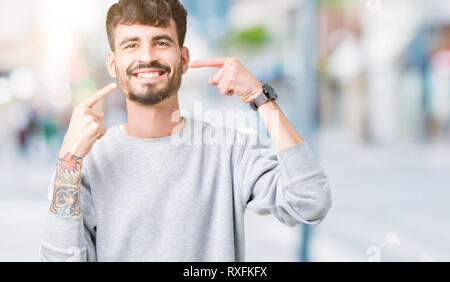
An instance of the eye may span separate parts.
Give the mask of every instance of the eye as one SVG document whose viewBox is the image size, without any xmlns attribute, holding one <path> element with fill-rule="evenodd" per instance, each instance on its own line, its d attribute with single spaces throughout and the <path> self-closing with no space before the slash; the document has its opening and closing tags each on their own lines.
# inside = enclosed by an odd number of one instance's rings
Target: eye
<svg viewBox="0 0 450 282">
<path fill-rule="evenodd" d="M 136 44 L 134 43 L 132 43 L 128 45 L 125 47 L 125 49 L 134 48 L 136 47 Z"/>
<path fill-rule="evenodd" d="M 157 46 L 167 46 L 169 45 L 165 42 L 159 41 L 161 42 L 157 42 L 156 45 Z"/>
</svg>

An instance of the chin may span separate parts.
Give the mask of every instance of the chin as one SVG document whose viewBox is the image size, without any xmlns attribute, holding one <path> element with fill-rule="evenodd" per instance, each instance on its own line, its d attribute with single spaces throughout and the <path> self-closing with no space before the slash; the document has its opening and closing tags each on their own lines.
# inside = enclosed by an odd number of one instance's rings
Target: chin
<svg viewBox="0 0 450 282">
<path fill-rule="evenodd" d="M 128 100 L 135 102 L 142 105 L 147 106 L 157 105 L 165 101 L 171 97 L 173 95 L 167 95 L 167 93 L 163 92 L 142 93 L 133 92 L 129 92 L 127 96 Z"/>
</svg>

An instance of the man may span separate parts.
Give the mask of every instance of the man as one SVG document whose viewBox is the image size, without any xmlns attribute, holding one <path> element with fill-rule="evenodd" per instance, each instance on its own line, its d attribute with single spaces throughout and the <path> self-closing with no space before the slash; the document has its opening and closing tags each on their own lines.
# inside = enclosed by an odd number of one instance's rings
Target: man
<svg viewBox="0 0 450 282">
<path fill-rule="evenodd" d="M 283 223 L 292 227 L 301 223 L 318 224 L 324 219 L 331 205 L 331 195 L 327 178 L 308 145 L 288 121 L 275 102 L 276 94 L 272 88 L 261 83 L 234 58 L 218 58 L 190 62 L 189 51 L 184 45 L 187 12 L 177 0 L 122 0 L 110 8 L 107 19 L 107 29 L 111 50 L 107 56 L 107 68 L 110 75 L 117 79 L 120 89 L 127 98 L 128 123 L 105 129 L 102 123 L 104 112 L 94 109 L 95 105 L 116 88 L 115 84 L 106 87 L 75 108 L 69 127 L 60 150 L 58 163 L 49 187 L 51 204 L 44 231 L 41 247 L 42 261 L 245 261 L 244 228 L 244 212 L 247 207 L 262 215 L 271 213 Z M 181 116 L 179 112 L 178 95 L 182 76 L 189 68 L 214 67 L 219 69 L 216 75 L 209 80 L 210 84 L 219 86 L 221 94 L 237 96 L 260 114 L 271 136 L 276 152 L 250 143 L 249 136 L 228 128 L 214 128 L 215 133 L 225 130 L 227 136 L 234 136 L 232 144 L 199 144 L 192 140 L 193 128 L 200 126 L 203 132 L 211 126 L 206 123 Z"/>
</svg>

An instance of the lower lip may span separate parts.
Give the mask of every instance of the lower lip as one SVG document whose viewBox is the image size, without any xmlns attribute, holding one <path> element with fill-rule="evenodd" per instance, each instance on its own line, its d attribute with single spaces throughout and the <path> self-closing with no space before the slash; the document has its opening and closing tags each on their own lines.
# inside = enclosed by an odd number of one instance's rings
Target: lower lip
<svg viewBox="0 0 450 282">
<path fill-rule="evenodd" d="M 157 80 L 161 78 L 167 74 L 165 73 L 163 74 L 158 76 L 147 78 L 141 77 L 143 78 L 138 78 L 138 77 L 134 75 L 131 77 L 133 77 L 140 82 L 148 82 Z"/>
</svg>

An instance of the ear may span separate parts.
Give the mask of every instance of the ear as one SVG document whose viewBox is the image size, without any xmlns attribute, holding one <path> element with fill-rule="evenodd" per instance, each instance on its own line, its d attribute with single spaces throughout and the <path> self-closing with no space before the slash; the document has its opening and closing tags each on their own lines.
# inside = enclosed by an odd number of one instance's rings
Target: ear
<svg viewBox="0 0 450 282">
<path fill-rule="evenodd" d="M 183 74 L 185 74 L 187 72 L 189 67 L 188 66 L 190 61 L 190 57 L 189 50 L 187 47 L 183 47 L 181 50 L 182 62 Z"/>
<path fill-rule="evenodd" d="M 108 72 L 109 73 L 111 77 L 116 78 L 115 60 L 115 55 L 113 51 L 109 51 L 107 55 L 106 61 L 106 65 Z"/>
</svg>

